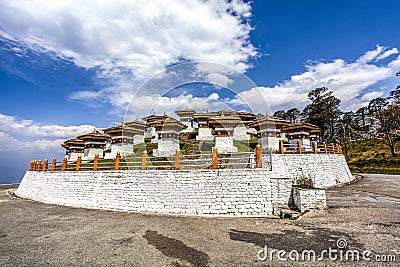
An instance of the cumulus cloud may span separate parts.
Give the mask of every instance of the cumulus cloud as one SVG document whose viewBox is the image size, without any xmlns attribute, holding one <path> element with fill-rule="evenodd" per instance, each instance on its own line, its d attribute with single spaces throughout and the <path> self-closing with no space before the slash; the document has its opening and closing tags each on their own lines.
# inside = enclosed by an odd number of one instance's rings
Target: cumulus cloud
<svg viewBox="0 0 400 267">
<path fill-rule="evenodd" d="M 0 37 L 21 42 L 31 48 L 53 52 L 60 57 L 72 60 L 76 65 L 86 68 L 99 68 L 99 74 L 108 77 L 117 77 L 129 71 L 136 79 L 143 79 L 171 64 L 177 63 L 183 59 L 195 61 L 201 60 L 222 63 L 243 71 L 250 67 L 248 58 L 256 55 L 256 50 L 249 41 L 249 34 L 252 29 L 248 21 L 251 14 L 251 5 L 240 0 L 227 1 L 219 0 L 204 1 L 200 0 L 177 1 L 173 0 L 151 0 L 128 1 L 124 0 L 106 1 L 79 1 L 75 0 L 55 1 L 33 0 L 28 2 L 24 1 L 0 1 Z"/>
<path fill-rule="evenodd" d="M 28 165 L 30 160 L 39 160 L 50 159 L 55 157 L 60 161 L 65 154 L 65 150 L 61 147 L 61 143 L 67 139 L 75 137 L 79 135 L 93 130 L 94 126 L 90 125 L 68 126 L 42 124 L 29 120 L 19 119 L 13 116 L 5 115 L 0 113 L 0 157 L 2 165 L 0 165 L 1 172 L 0 175 L 0 183 L 5 182 L 18 182 L 21 178 Z"/>
<path fill-rule="evenodd" d="M 38 124 L 31 120 L 18 120 L 17 117 L 0 114 L 0 146 L 3 151 L 7 151 L 14 152 L 18 151 L 26 153 L 28 152 L 43 151 L 55 151 L 59 152 L 62 150 L 60 144 L 67 139 L 93 130 L 94 126 L 90 125 L 71 126 L 51 125 Z"/>
<path fill-rule="evenodd" d="M 217 84 L 223 87 L 226 87 L 233 83 L 233 80 L 228 77 L 225 75 L 218 73 L 209 73 L 207 77 L 208 82 L 213 84 Z"/>
<path fill-rule="evenodd" d="M 224 109 L 231 109 L 232 105 L 229 100 L 221 99 L 219 95 L 215 92 L 206 97 L 197 97 L 190 94 L 184 94 L 174 97 L 168 97 L 156 94 L 151 95 L 135 96 L 127 111 L 125 119 L 127 121 L 131 121 L 136 119 L 153 113 L 160 114 L 165 113 L 173 117 L 176 117 L 175 110 L 184 109 L 189 107 L 198 111 L 208 110 L 213 111 Z"/>
<path fill-rule="evenodd" d="M 308 92 L 318 87 L 327 87 L 334 92 L 335 96 L 342 100 L 342 109 L 347 110 L 355 110 L 363 106 L 367 105 L 372 98 L 384 95 L 384 89 L 380 88 L 371 89 L 371 87 L 382 81 L 394 76 L 400 65 L 400 57 L 390 60 L 389 57 L 399 52 L 396 48 L 388 50 L 381 46 L 377 46 L 375 50 L 368 51 L 354 62 L 347 62 L 341 59 L 337 59 L 327 63 L 322 62 L 312 65 L 308 65 L 305 72 L 297 75 L 293 75 L 290 79 L 279 84 L 273 87 L 258 87 L 238 93 L 240 97 L 246 99 L 257 112 L 265 112 L 264 104 L 266 99 L 271 106 L 273 110 L 282 109 L 288 109 L 294 107 L 303 108 L 307 103 L 307 98 Z M 389 63 L 385 64 L 378 64 L 381 59 L 389 59 Z M 232 102 L 240 102 L 240 99 L 233 99 Z M 261 93 L 265 99 L 258 97 Z"/>
</svg>

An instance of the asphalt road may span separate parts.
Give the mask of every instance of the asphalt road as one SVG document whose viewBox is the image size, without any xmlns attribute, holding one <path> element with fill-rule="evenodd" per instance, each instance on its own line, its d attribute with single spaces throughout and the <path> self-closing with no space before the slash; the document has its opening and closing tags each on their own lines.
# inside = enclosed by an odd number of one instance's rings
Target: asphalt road
<svg viewBox="0 0 400 267">
<path fill-rule="evenodd" d="M 0 266 L 400 266 L 400 176 L 378 175 L 364 175 L 363 179 L 353 184 L 329 190 L 327 194 L 330 208 L 306 213 L 296 220 L 265 218 L 215 218 L 170 216 L 150 214 L 100 211 L 50 205 L 16 198 L 10 194 L 15 188 L 0 186 Z M 322 261 L 318 261 L 296 260 L 296 252 L 300 254 L 306 250 L 314 250 L 318 258 L 322 250 L 336 249 L 343 244 L 347 245 L 336 253 L 332 251 L 331 258 L 325 253 Z M 372 262 L 361 259 L 357 262 L 351 257 L 340 257 L 340 251 L 345 252 L 349 250 L 359 251 L 361 256 L 364 251 L 372 251 L 365 254 L 370 260 L 380 259 L 393 260 L 392 254 L 397 262 Z M 275 252 L 272 259 L 259 252 L 266 246 L 269 255 L 271 249 L 284 250 L 281 258 L 288 261 L 281 261 Z"/>
</svg>

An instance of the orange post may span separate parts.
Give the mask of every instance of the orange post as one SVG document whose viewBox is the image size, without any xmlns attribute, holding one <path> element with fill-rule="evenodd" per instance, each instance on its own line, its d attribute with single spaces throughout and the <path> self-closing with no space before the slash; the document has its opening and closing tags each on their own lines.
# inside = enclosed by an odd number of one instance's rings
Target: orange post
<svg viewBox="0 0 400 267">
<path fill-rule="evenodd" d="M 37 164 L 37 171 L 40 172 L 42 168 L 42 162 L 40 159 Z"/>
<path fill-rule="evenodd" d="M 31 161 L 30 164 L 29 171 L 32 171 L 33 169 L 33 161 Z"/>
<path fill-rule="evenodd" d="M 213 151 L 212 164 L 212 168 L 214 169 L 218 169 L 218 149 L 215 147 Z"/>
<path fill-rule="evenodd" d="M 256 167 L 258 168 L 262 168 L 262 154 L 261 147 L 258 143 L 256 146 Z"/>
<path fill-rule="evenodd" d="M 146 149 L 144 152 L 143 150 L 142 159 L 142 170 L 146 170 L 147 168 L 147 157 L 148 155 Z"/>
<path fill-rule="evenodd" d="M 62 165 L 62 171 L 66 171 L 67 165 L 67 157 L 64 157 Z"/>
<path fill-rule="evenodd" d="M 340 152 L 340 147 L 337 143 L 336 145 L 336 153 L 339 154 Z"/>
<path fill-rule="evenodd" d="M 323 142 L 324 150 L 325 153 L 328 153 L 327 148 L 327 146 L 325 142 Z"/>
<path fill-rule="evenodd" d="M 81 169 L 81 160 L 82 160 L 81 156 L 78 156 L 76 164 L 76 171 L 80 171 Z"/>
<path fill-rule="evenodd" d="M 120 161 L 121 159 L 120 152 L 117 152 L 116 158 L 115 161 L 115 170 L 120 170 Z"/>
<path fill-rule="evenodd" d="M 48 161 L 49 160 L 45 159 L 43 165 L 43 172 L 46 172 L 48 168 Z"/>
<path fill-rule="evenodd" d="M 315 141 L 312 142 L 313 146 L 313 153 L 316 154 L 317 154 L 317 142 Z"/>
<path fill-rule="evenodd" d="M 32 171 L 36 171 L 36 169 L 37 161 L 33 161 L 32 166 Z"/>
<path fill-rule="evenodd" d="M 56 163 L 56 158 L 53 158 L 51 168 L 51 172 L 54 172 L 55 171 Z"/>
<path fill-rule="evenodd" d="M 96 154 L 94 160 L 94 164 L 93 169 L 94 171 L 98 171 L 99 167 L 98 166 L 99 156 L 100 155 Z"/>
<path fill-rule="evenodd" d="M 335 145 L 332 143 L 331 145 L 332 153 L 335 154 Z"/>
<path fill-rule="evenodd" d="M 280 140 L 279 143 L 279 152 L 280 154 L 284 154 L 284 149 L 283 140 Z"/>
<path fill-rule="evenodd" d="M 297 140 L 297 145 L 299 154 L 302 154 L 302 145 L 300 140 Z"/>
<path fill-rule="evenodd" d="M 176 170 L 180 170 L 180 151 L 181 150 L 177 149 L 175 154 L 174 169 Z"/>
</svg>

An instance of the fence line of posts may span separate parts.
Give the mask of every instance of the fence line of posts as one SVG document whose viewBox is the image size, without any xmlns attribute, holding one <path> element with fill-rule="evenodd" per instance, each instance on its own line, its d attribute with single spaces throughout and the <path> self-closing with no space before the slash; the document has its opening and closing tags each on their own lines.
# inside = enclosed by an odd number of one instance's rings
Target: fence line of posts
<svg viewBox="0 0 400 267">
<path fill-rule="evenodd" d="M 239 152 L 226 154 L 218 153 L 218 149 L 213 149 L 212 154 L 182 155 L 179 149 L 177 150 L 172 160 L 156 160 L 152 166 L 149 161 L 157 159 L 154 157 L 149 157 L 145 150 L 141 157 L 130 157 L 131 161 L 123 160 L 119 152 L 117 154 L 114 161 L 101 162 L 98 153 L 94 158 L 93 163 L 83 162 L 80 155 L 75 162 L 69 162 L 66 156 L 62 162 L 57 162 L 56 158 L 52 159 L 51 163 L 46 159 L 42 162 L 41 160 L 37 161 L 31 161 L 29 171 L 45 172 L 66 171 L 80 171 L 91 170 L 95 171 L 104 170 L 120 170 L 133 168 L 142 170 L 155 169 L 168 169 L 177 170 L 195 168 L 204 168 L 213 169 L 228 168 L 236 165 L 241 167 L 254 168 L 262 168 L 263 166 L 261 145 L 257 145 L 254 153 L 250 152 Z M 304 147 L 299 139 L 295 145 L 291 144 L 285 144 L 280 140 L 279 145 L 278 154 L 342 154 L 342 146 L 335 144 L 329 144 L 323 143 L 319 145 L 313 141 L 311 147 Z"/>
</svg>

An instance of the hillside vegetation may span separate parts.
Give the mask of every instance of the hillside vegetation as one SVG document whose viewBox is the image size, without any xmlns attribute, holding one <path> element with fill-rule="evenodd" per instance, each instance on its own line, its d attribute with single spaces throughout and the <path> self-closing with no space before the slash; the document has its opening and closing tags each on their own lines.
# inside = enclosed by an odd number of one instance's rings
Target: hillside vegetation
<svg viewBox="0 0 400 267">
<path fill-rule="evenodd" d="M 351 142 L 351 147 L 347 154 L 347 159 L 350 170 L 354 173 L 372 173 L 395 174 L 400 175 L 400 144 L 398 141 L 396 145 L 397 157 L 391 157 L 391 154 L 385 139 L 372 139 L 370 140 L 355 141 Z"/>
</svg>

